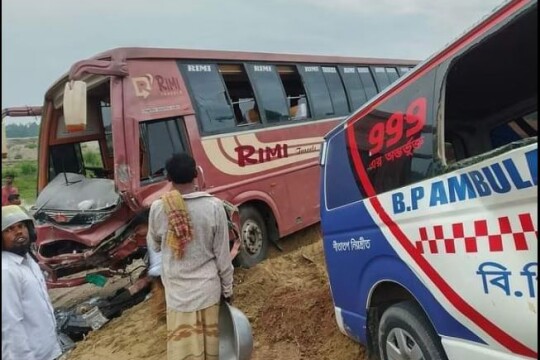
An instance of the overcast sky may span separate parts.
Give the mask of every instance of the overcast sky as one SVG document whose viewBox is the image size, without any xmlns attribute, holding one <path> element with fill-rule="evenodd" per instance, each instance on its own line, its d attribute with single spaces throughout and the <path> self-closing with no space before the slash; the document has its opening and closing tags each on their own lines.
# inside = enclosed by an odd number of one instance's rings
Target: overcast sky
<svg viewBox="0 0 540 360">
<path fill-rule="evenodd" d="M 424 60 L 505 1 L 499 0 L 190 0 L 2 0 L 2 106 L 42 105 L 44 92 L 77 61 L 115 47 L 136 46 L 320 54 L 371 57 L 387 57 Z"/>
</svg>

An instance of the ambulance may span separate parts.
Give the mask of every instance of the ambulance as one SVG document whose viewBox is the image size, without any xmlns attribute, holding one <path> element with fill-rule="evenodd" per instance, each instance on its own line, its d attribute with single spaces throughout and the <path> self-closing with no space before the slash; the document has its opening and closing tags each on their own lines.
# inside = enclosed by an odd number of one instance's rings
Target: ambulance
<svg viewBox="0 0 540 360">
<path fill-rule="evenodd" d="M 441 51 L 427 59 L 359 109 L 340 125 L 327 134 L 321 152 L 321 221 L 325 258 L 338 327 L 345 334 L 366 346 L 373 356 L 380 359 L 474 359 L 476 360 L 538 358 L 538 237 L 537 232 L 538 200 L 537 190 L 538 16 L 537 1 L 515 0 L 502 5 Z"/>
</svg>

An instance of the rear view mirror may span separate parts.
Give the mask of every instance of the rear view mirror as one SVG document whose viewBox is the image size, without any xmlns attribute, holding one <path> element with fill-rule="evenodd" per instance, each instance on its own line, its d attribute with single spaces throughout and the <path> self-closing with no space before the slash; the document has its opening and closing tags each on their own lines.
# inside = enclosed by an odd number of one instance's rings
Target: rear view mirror
<svg viewBox="0 0 540 360">
<path fill-rule="evenodd" d="M 64 91 L 63 104 L 64 119 L 66 130 L 69 132 L 77 132 L 86 130 L 87 118 L 87 84 L 83 81 L 71 81 L 66 83 Z"/>
</svg>

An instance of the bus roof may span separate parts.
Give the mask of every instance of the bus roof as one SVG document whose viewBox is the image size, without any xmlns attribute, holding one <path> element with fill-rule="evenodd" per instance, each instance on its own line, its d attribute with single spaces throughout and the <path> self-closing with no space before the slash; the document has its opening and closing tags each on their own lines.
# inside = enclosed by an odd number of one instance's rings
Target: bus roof
<svg viewBox="0 0 540 360">
<path fill-rule="evenodd" d="M 415 60 L 384 58 L 352 57 L 346 56 L 313 55 L 299 54 L 271 53 L 239 51 L 231 51 L 209 50 L 162 48 L 139 47 L 123 47 L 119 48 L 113 48 L 81 61 L 92 60 L 130 60 L 137 59 L 182 59 L 205 60 L 234 61 L 259 61 L 279 63 L 297 63 L 340 64 L 366 64 L 371 65 L 388 64 L 410 66 L 414 66 L 418 64 L 420 60 Z M 61 76 L 46 92 L 46 97 L 49 97 L 50 93 L 66 82 L 68 77 L 76 68 L 78 62 L 71 67 L 70 71 Z"/>
<path fill-rule="evenodd" d="M 302 62 L 325 63 L 350 63 L 383 64 L 392 63 L 406 65 L 415 65 L 419 62 L 415 60 L 392 59 L 340 56 L 316 55 L 298 54 L 273 53 L 238 51 L 228 51 L 185 49 L 158 48 L 126 47 L 111 49 L 95 56 L 94 59 L 112 58 L 121 59 L 190 59 L 213 60 L 240 61 L 260 61 L 283 62 Z"/>
</svg>

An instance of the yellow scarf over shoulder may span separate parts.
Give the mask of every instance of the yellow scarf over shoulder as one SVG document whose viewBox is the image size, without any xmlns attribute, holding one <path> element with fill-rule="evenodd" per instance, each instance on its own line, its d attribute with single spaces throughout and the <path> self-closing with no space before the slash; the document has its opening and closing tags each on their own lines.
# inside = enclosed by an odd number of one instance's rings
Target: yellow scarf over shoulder
<svg viewBox="0 0 540 360">
<path fill-rule="evenodd" d="M 184 200 L 180 192 L 176 190 L 172 190 L 172 191 L 165 193 L 161 198 L 164 204 L 165 211 L 168 219 L 168 229 L 166 237 L 166 243 L 171 249 L 176 259 L 180 259 L 184 255 L 186 246 L 192 239 L 193 232 L 191 220 Z"/>
</svg>

